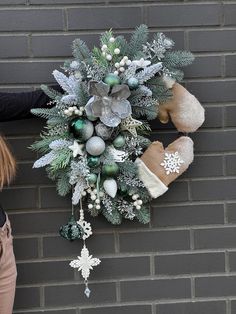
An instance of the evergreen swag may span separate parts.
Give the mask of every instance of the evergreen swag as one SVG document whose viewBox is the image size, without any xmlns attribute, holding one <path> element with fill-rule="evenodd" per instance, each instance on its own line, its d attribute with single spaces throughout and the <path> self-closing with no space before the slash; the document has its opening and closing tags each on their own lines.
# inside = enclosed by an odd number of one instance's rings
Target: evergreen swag
<svg viewBox="0 0 236 314">
<path fill-rule="evenodd" d="M 86 201 L 86 207 L 92 216 L 96 216 L 101 213 L 113 224 L 120 224 L 123 218 L 132 220 L 135 218 L 142 223 L 148 223 L 150 219 L 149 211 L 150 195 L 139 178 L 135 161 L 150 143 L 146 137 L 150 129 L 147 120 L 158 118 L 158 104 L 171 97 L 171 91 L 164 83 L 166 75 L 176 81 L 182 80 L 183 74 L 181 68 L 190 64 L 193 60 L 193 56 L 190 52 L 182 51 L 171 51 L 175 43 L 162 33 L 155 34 L 152 40 L 148 42 L 148 29 L 146 25 L 140 25 L 134 32 L 129 43 L 121 36 L 114 37 L 112 30 L 103 33 L 100 39 L 101 47 L 95 47 L 91 52 L 83 40 L 77 39 L 73 42 L 73 60 L 66 61 L 63 67 L 65 74 L 56 70 L 52 73 L 64 92 L 60 93 L 43 84 L 42 88 L 56 106 L 50 109 L 35 109 L 31 111 L 35 114 L 48 120 L 46 129 L 41 135 L 41 139 L 33 144 L 31 148 L 44 155 L 34 163 L 34 168 L 45 167 L 49 177 L 56 181 L 58 194 L 64 196 L 72 191 L 72 204 L 77 205 L 82 199 Z M 78 129 L 76 123 L 90 122 Z"/>
</svg>

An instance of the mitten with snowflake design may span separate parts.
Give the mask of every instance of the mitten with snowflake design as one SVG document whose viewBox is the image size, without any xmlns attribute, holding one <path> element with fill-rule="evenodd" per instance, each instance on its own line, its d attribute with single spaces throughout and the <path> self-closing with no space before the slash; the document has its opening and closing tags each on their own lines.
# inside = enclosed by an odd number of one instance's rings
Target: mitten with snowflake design
<svg viewBox="0 0 236 314">
<path fill-rule="evenodd" d="M 147 149 L 141 157 L 136 160 L 137 165 L 138 163 L 139 176 L 142 181 L 152 197 L 156 198 L 165 193 L 168 189 L 168 185 L 180 176 L 184 172 L 185 172 L 193 160 L 194 155 L 193 152 L 193 141 L 189 137 L 183 136 L 173 142 L 165 149 L 162 143 L 158 141 L 153 142 Z"/>
<path fill-rule="evenodd" d="M 179 132 L 187 133 L 191 132 L 195 132 L 203 123 L 205 119 L 205 113 L 204 109 L 195 96 L 190 93 L 181 85 L 169 79 L 167 82 L 167 78 L 165 82 L 168 87 L 172 86 L 171 91 L 172 89 L 173 97 L 169 100 L 159 105 L 159 118 L 162 123 L 168 123 L 169 117 Z"/>
</svg>

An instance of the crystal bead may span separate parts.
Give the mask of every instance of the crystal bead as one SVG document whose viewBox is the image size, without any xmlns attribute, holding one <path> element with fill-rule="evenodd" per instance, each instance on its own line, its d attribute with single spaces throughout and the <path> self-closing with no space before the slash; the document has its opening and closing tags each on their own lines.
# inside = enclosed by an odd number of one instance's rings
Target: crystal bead
<svg viewBox="0 0 236 314">
<path fill-rule="evenodd" d="M 85 290 L 84 291 L 84 292 L 87 298 L 91 297 L 90 296 L 91 291 L 87 286 Z"/>
</svg>

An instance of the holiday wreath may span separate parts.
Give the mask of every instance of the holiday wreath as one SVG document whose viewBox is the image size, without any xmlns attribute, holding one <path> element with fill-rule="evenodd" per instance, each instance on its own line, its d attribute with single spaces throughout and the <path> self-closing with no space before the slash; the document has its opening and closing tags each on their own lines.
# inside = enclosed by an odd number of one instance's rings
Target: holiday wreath
<svg viewBox="0 0 236 314">
<path fill-rule="evenodd" d="M 196 98 L 177 82 L 183 79 L 181 68 L 192 63 L 193 55 L 186 51 L 171 51 L 175 43 L 162 33 L 155 34 L 152 40 L 148 42 L 148 29 L 146 25 L 140 25 L 133 33 L 129 42 L 122 36 L 115 37 L 111 29 L 100 36 L 101 48 L 95 47 L 91 52 L 82 40 L 76 39 L 73 43 L 73 59 L 65 62 L 63 69 L 66 75 L 56 70 L 52 73 L 64 92 L 60 93 L 46 86 L 41 87 L 52 100 L 54 107 L 43 109 L 34 109 L 33 113 L 48 120 L 46 129 L 41 135 L 41 139 L 32 145 L 33 149 L 44 155 L 34 163 L 34 168 L 45 167 L 49 178 L 56 181 L 58 194 L 64 196 L 72 191 L 72 215 L 68 223 L 60 228 L 60 233 L 65 239 L 73 240 L 78 238 L 85 241 L 92 233 L 91 225 L 84 218 L 84 209 L 94 217 L 101 213 L 113 224 L 120 224 L 123 218 L 131 220 L 136 219 L 142 223 L 148 223 L 150 219 L 149 207 L 151 199 L 159 196 L 168 190 L 168 185 L 187 169 L 193 158 L 193 142 L 188 136 L 181 136 L 166 148 L 158 141 L 151 143 L 148 137 L 150 130 L 148 120 L 159 118 L 161 122 L 166 123 L 170 117 L 179 132 L 193 132 L 204 122 L 204 110 Z M 79 269 L 85 281 L 85 293 L 88 297 L 90 293 L 87 281 L 92 268 L 100 263 L 100 260 L 91 256 L 84 242 L 81 256 L 71 262 L 70 266 Z M 75 219 L 74 206 L 79 204 L 79 219 Z"/>
</svg>

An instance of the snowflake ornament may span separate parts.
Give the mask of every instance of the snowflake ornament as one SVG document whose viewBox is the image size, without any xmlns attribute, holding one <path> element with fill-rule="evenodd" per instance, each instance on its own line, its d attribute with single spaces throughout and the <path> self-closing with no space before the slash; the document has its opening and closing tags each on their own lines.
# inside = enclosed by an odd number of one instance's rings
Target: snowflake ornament
<svg viewBox="0 0 236 314">
<path fill-rule="evenodd" d="M 177 151 L 173 153 L 165 153 L 165 157 L 163 161 L 160 165 L 163 166 L 166 171 L 167 176 L 168 175 L 171 173 L 179 173 L 180 168 L 181 166 L 184 162 L 180 157 L 179 153 Z"/>
<path fill-rule="evenodd" d="M 85 291 L 84 291 L 87 297 L 91 296 L 90 295 L 90 291 L 87 284 L 87 281 L 90 275 L 90 270 L 93 270 L 93 267 L 98 265 L 101 263 L 100 259 L 96 258 L 93 258 L 92 255 L 89 255 L 89 252 L 86 246 L 84 245 L 81 251 L 81 255 L 76 259 L 71 261 L 69 265 L 73 268 L 78 268 L 78 271 L 81 271 L 81 274 L 85 281 L 86 287 Z"/>
</svg>

